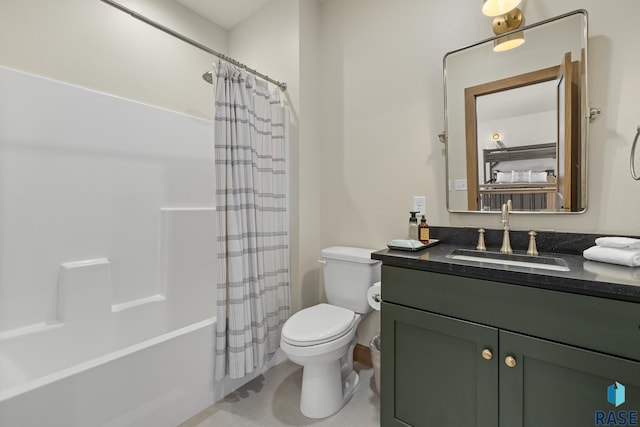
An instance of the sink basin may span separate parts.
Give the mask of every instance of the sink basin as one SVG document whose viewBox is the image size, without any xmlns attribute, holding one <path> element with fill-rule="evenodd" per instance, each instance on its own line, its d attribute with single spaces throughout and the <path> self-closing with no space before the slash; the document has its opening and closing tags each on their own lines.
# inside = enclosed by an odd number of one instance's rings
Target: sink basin
<svg viewBox="0 0 640 427">
<path fill-rule="evenodd" d="M 570 270 L 564 260 L 560 258 L 544 256 L 533 256 L 517 254 L 506 254 L 494 252 L 487 252 L 465 249 L 455 249 L 446 257 L 459 260 L 493 264 L 505 266 L 513 266 L 558 271 L 568 271 Z"/>
</svg>

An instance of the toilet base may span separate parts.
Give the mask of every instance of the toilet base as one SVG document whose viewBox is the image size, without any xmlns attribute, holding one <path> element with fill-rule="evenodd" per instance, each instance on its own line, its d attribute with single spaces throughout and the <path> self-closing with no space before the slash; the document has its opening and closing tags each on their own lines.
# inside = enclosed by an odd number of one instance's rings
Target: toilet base
<svg viewBox="0 0 640 427">
<path fill-rule="evenodd" d="M 358 373 L 352 370 L 343 381 L 341 377 L 341 369 L 339 360 L 331 363 L 319 364 L 311 364 L 304 366 L 303 374 L 300 409 L 303 414 L 309 418 L 324 418 L 332 415 L 336 413 L 350 400 L 358 386 L 360 381 Z"/>
<path fill-rule="evenodd" d="M 356 314 L 355 321 L 348 332 L 335 340 L 312 346 L 298 346 L 290 344 L 283 338 L 280 344 L 283 351 L 291 361 L 303 366 L 303 372 L 300 407 L 302 414 L 309 418 L 325 418 L 338 412 L 352 397 L 359 383 L 359 376 L 353 369 L 353 352 L 357 341 L 356 330 L 361 318 L 359 314 Z"/>
</svg>

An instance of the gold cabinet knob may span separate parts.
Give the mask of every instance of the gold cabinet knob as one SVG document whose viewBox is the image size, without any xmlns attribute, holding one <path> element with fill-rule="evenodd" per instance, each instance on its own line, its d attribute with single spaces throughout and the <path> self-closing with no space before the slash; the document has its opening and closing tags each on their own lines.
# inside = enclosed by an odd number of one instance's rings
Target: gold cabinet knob
<svg viewBox="0 0 640 427">
<path fill-rule="evenodd" d="M 511 356 L 507 356 L 505 359 L 505 363 L 508 367 L 513 368 L 515 367 L 517 363 L 515 358 Z"/>
<path fill-rule="evenodd" d="M 493 355 L 490 349 L 486 348 L 482 350 L 482 357 L 486 360 L 491 360 Z"/>
</svg>

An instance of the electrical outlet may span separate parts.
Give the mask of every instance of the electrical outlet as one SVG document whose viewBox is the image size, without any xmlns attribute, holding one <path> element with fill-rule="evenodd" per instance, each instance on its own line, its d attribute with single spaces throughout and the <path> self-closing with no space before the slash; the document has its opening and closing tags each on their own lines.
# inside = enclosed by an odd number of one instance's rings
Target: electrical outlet
<svg viewBox="0 0 640 427">
<path fill-rule="evenodd" d="M 417 211 L 419 212 L 418 217 L 419 217 L 426 214 L 426 197 L 424 196 L 414 196 L 413 199 L 413 211 Z"/>
<path fill-rule="evenodd" d="M 465 179 L 456 179 L 455 182 L 455 190 L 458 191 L 466 191 L 467 189 L 467 180 Z"/>
</svg>

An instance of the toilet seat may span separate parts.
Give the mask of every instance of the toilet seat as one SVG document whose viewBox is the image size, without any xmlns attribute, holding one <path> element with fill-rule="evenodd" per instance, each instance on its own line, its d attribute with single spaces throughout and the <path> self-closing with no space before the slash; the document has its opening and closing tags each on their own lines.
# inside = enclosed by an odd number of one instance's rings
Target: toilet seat
<svg viewBox="0 0 640 427">
<path fill-rule="evenodd" d="M 282 340 L 291 345 L 301 347 L 312 346 L 328 342 L 333 341 L 349 333 L 358 321 L 356 314 L 352 311 L 344 308 L 322 303 L 317 305 L 304 309 L 294 314 L 285 324 L 282 329 Z"/>
</svg>

